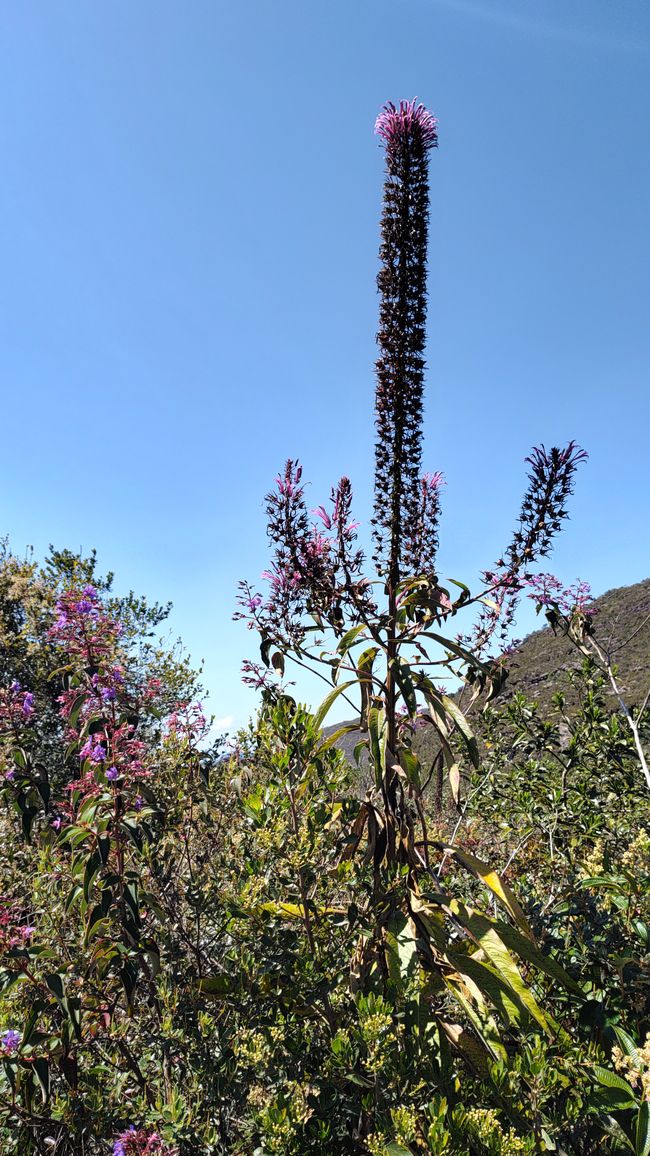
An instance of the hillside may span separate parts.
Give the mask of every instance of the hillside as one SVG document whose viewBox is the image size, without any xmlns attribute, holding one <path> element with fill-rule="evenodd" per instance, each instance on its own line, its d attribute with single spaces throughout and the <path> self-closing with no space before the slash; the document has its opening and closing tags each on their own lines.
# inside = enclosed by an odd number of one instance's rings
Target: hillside
<svg viewBox="0 0 650 1156">
<path fill-rule="evenodd" d="M 619 681 L 629 705 L 639 704 L 650 687 L 650 578 L 636 584 L 612 589 L 593 601 L 595 638 L 619 668 Z M 566 680 L 563 676 L 570 670 L 580 666 L 581 656 L 566 639 L 555 635 L 549 626 L 528 635 L 509 657 L 509 675 L 501 696 L 503 702 L 516 693 L 521 693 L 538 702 L 543 712 L 558 689 L 566 690 Z M 352 762 L 354 748 L 361 735 L 357 729 L 342 736 L 337 744 Z M 345 723 L 326 728 L 327 733 L 332 733 Z M 617 704 L 612 693 L 612 707 Z"/>
</svg>

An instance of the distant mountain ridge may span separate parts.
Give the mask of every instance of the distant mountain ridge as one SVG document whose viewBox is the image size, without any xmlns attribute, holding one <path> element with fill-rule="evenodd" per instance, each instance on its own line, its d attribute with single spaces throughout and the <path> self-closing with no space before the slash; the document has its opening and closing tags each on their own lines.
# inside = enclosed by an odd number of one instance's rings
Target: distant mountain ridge
<svg viewBox="0 0 650 1156">
<path fill-rule="evenodd" d="M 611 589 L 590 604 L 594 614 L 594 634 L 600 645 L 617 665 L 619 682 L 628 706 L 640 703 L 650 688 L 650 578 L 635 584 Z M 509 674 L 503 691 L 497 700 L 505 702 L 516 693 L 522 693 L 528 698 L 538 702 L 542 713 L 558 690 L 566 691 L 566 673 L 581 666 L 582 656 L 566 638 L 555 634 L 548 626 L 528 635 L 510 654 L 508 664 Z M 337 740 L 337 745 L 352 762 L 354 747 L 362 736 L 356 727 Z M 325 733 L 330 734 L 354 721 L 327 726 Z M 609 691 L 613 710 L 618 706 L 613 692 Z"/>
</svg>

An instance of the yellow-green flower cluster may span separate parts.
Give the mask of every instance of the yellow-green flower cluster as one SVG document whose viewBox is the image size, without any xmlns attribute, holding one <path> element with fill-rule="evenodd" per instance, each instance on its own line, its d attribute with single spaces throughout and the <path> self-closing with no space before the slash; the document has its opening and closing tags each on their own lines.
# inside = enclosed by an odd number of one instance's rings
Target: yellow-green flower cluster
<svg viewBox="0 0 650 1156">
<path fill-rule="evenodd" d="M 650 1102 L 650 1033 L 648 1033 L 644 1045 L 637 1049 L 634 1056 L 627 1055 L 618 1047 L 614 1047 L 612 1054 L 612 1061 L 617 1071 L 624 1076 L 633 1087 L 639 1091 L 644 1101 Z"/>
<path fill-rule="evenodd" d="M 250 1067 L 257 1068 L 264 1067 L 269 1061 L 271 1049 L 266 1037 L 261 1033 L 246 1029 L 240 1029 L 238 1037 L 233 1046 L 234 1054 L 240 1062 Z"/>
<path fill-rule="evenodd" d="M 490 1109 L 475 1108 L 466 1113 L 464 1122 L 468 1132 L 486 1147 L 488 1151 L 496 1156 L 519 1156 L 529 1151 L 525 1141 L 510 1128 L 506 1134 L 494 1110 Z"/>
<path fill-rule="evenodd" d="M 642 828 L 622 856 L 621 863 L 625 870 L 634 874 L 650 874 L 650 834 Z"/>
<path fill-rule="evenodd" d="M 395 1109 L 391 1110 L 392 1123 L 395 1130 L 395 1138 L 397 1143 L 405 1147 L 410 1143 L 416 1139 L 417 1133 L 418 1117 L 414 1110 L 404 1107 L 400 1107 Z"/>
</svg>

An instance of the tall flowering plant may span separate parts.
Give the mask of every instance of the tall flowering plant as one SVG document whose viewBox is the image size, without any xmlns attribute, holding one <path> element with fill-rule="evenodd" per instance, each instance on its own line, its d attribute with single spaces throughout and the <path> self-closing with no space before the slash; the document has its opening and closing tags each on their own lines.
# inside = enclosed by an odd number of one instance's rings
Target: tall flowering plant
<svg viewBox="0 0 650 1156">
<path fill-rule="evenodd" d="M 528 458 L 529 482 L 512 540 L 476 594 L 459 581 L 442 582 L 437 573 L 438 530 L 443 479 L 440 473 L 422 471 L 422 436 L 430 154 L 438 143 L 436 120 L 422 104 L 404 101 L 383 106 L 375 127 L 384 148 L 386 164 L 378 284 L 380 299 L 375 404 L 376 429 L 372 567 L 358 541 L 358 523 L 352 515 L 352 485 L 346 476 L 332 489 L 330 502 L 308 511 L 301 465 L 290 459 L 267 498 L 268 533 L 273 550 L 264 593 L 243 582 L 238 613 L 260 637 L 260 661 L 245 663 L 244 679 L 263 690 L 268 702 L 282 696 L 286 662 L 317 670 L 332 687 L 315 717 L 320 725 L 339 695 L 358 711 L 362 736 L 355 755 L 365 750 L 374 780 L 348 833 L 346 856 L 351 858 L 367 839 L 365 861 L 373 863 L 375 908 L 352 970 L 358 984 L 394 984 L 405 962 L 395 944 L 405 936 L 427 975 L 435 972 L 466 1012 L 473 1003 L 478 1023 L 494 1003 L 493 969 L 513 994 L 520 981 L 506 943 L 543 969 L 548 966 L 513 895 L 489 868 L 456 846 L 445 846 L 429 834 L 425 788 L 434 769 L 422 765 L 411 740 L 416 726 L 433 728 L 436 748 L 434 763 L 445 763 L 456 803 L 460 793 L 460 753 L 478 765 L 479 747 L 465 715 L 442 681 L 454 678 L 471 685 L 473 699 L 484 689 L 493 694 L 504 678 L 503 663 L 491 650 L 502 650 L 522 590 L 564 521 L 577 467 L 585 455 L 573 441 L 565 449 L 537 447 Z M 454 860 L 489 887 L 511 924 L 507 933 L 440 890 L 440 861 Z M 553 1034 L 554 1026 L 528 990 L 516 996 L 544 1031 Z M 460 959 L 453 942 L 460 924 L 475 949 L 469 962 Z M 452 619 L 473 607 L 473 619 L 468 629 L 454 632 Z M 459 1033 L 451 1039 L 462 1050 Z"/>
<path fill-rule="evenodd" d="M 404 101 L 385 105 L 374 126 L 383 144 L 386 162 L 378 286 L 380 294 L 375 422 L 376 426 L 372 574 L 357 539 L 359 524 L 352 515 L 352 485 L 346 476 L 332 490 L 330 502 L 308 512 L 300 463 L 290 459 L 267 497 L 268 533 L 275 555 L 264 575 L 266 595 L 243 582 L 238 613 L 261 636 L 261 663 L 246 661 L 243 677 L 251 684 L 273 694 L 288 659 L 313 666 L 336 685 L 328 700 L 355 695 L 387 822 L 396 831 L 409 815 L 406 796 L 419 790 L 419 774 L 409 740 L 414 722 L 435 727 L 449 769 L 455 766 L 452 738 L 458 735 L 474 760 L 477 752 L 466 721 L 439 684 L 444 677 L 460 677 L 482 688 L 503 678 L 502 666 L 489 658 L 495 640 L 503 650 L 521 592 L 525 589 L 538 559 L 545 557 L 566 515 L 576 467 L 587 456 L 573 441 L 565 449 L 536 447 L 528 458 L 529 482 L 511 543 L 493 568 L 483 571 L 484 587 L 473 595 L 464 583 L 454 582 L 455 594 L 438 579 L 436 564 L 443 475 L 421 469 L 427 298 L 426 280 L 429 208 L 428 171 L 430 151 L 438 146 L 437 121 L 421 103 Z M 478 610 L 471 630 L 446 636 L 440 633 L 464 607 Z M 389 858 L 400 858 L 393 838 L 385 849 Z M 334 647 L 323 649 L 333 634 Z"/>
</svg>

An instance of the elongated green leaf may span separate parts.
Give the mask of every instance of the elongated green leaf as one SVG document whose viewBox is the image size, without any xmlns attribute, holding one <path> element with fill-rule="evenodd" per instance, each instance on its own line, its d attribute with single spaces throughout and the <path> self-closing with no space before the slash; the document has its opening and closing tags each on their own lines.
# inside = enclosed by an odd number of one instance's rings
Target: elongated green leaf
<svg viewBox="0 0 650 1156">
<path fill-rule="evenodd" d="M 367 629 L 364 622 L 355 626 L 348 630 L 341 638 L 337 646 L 337 654 L 345 655 L 353 644 Z"/>
<path fill-rule="evenodd" d="M 44 1102 L 48 1102 L 50 1091 L 50 1067 L 49 1062 L 46 1058 L 38 1057 L 32 1059 L 32 1066 L 39 1084 Z"/>
<path fill-rule="evenodd" d="M 402 660 L 397 660 L 394 667 L 395 677 L 398 685 L 401 692 L 408 712 L 410 717 L 414 717 L 417 710 L 417 698 L 409 664 Z"/>
<path fill-rule="evenodd" d="M 505 906 L 520 931 L 535 942 L 534 936 L 521 908 L 511 890 L 500 878 L 498 874 L 482 861 L 465 851 L 452 845 L 442 845 L 445 852 L 470 869 L 490 890 Z"/>
<path fill-rule="evenodd" d="M 462 1025 L 439 1020 L 439 1025 L 454 1048 L 462 1057 L 469 1066 L 472 1071 L 482 1079 L 488 1079 L 490 1067 L 489 1063 L 490 1055 L 489 1051 L 479 1038 L 473 1035 Z"/>
<path fill-rule="evenodd" d="M 446 695 L 443 695 L 441 699 L 444 708 L 454 721 L 465 742 L 470 759 L 474 767 L 478 768 L 480 762 L 478 745 L 475 737 L 463 713 L 454 701 Z"/>
<path fill-rule="evenodd" d="M 493 922 L 483 915 L 468 908 L 458 900 L 452 900 L 449 908 L 480 945 L 498 975 L 510 988 L 517 1003 L 524 1007 L 531 1017 L 550 1035 L 555 1034 L 557 1025 L 542 1010 L 524 981 L 514 959 L 501 939 Z"/>
<path fill-rule="evenodd" d="M 478 659 L 471 653 L 457 643 L 449 639 L 434 632 L 428 631 L 423 631 L 420 636 L 430 638 L 438 643 L 451 653 L 461 658 L 469 667 L 480 670 L 488 676 L 490 672 L 489 667 Z"/>
<path fill-rule="evenodd" d="M 368 713 L 368 723 L 371 751 L 374 767 L 376 784 L 379 785 L 385 769 L 386 732 L 385 717 L 384 711 L 372 706 Z"/>
<path fill-rule="evenodd" d="M 347 724 L 339 728 L 325 739 L 318 747 L 319 752 L 323 752 L 328 750 L 336 744 L 342 736 L 353 731 L 357 731 L 358 727 L 356 723 Z"/>
<path fill-rule="evenodd" d="M 650 1103 L 643 1101 L 638 1112 L 635 1140 L 636 1150 L 636 1156 L 649 1156 L 650 1152 Z"/>
<path fill-rule="evenodd" d="M 613 1030 L 617 1038 L 619 1045 L 624 1053 L 629 1056 L 634 1060 L 635 1064 L 639 1064 L 639 1054 L 638 1047 L 632 1037 L 619 1026 L 614 1026 Z"/>
<path fill-rule="evenodd" d="M 529 1013 L 508 981 L 491 963 L 478 960 L 475 956 L 450 951 L 446 954 L 448 960 L 456 970 L 461 979 L 472 982 L 484 998 L 488 1000 L 497 1011 L 505 1023 L 519 1028 L 531 1022 Z M 450 976 L 449 980 L 453 991 L 454 977 Z"/>
<path fill-rule="evenodd" d="M 324 720 L 336 699 L 346 690 L 355 684 L 355 680 L 351 680 L 336 687 L 326 695 L 314 715 L 314 722 L 316 727 L 319 728 L 323 725 Z"/>
<path fill-rule="evenodd" d="M 392 981 L 399 990 L 403 990 L 407 982 L 413 973 L 417 963 L 416 931 L 411 920 L 402 913 L 398 912 L 393 915 L 386 926 L 385 938 L 386 954 L 389 974 Z"/>
<path fill-rule="evenodd" d="M 581 988 L 553 957 L 544 954 L 528 935 L 521 934 L 517 929 L 504 922 L 498 921 L 496 927 L 500 937 L 509 949 L 544 973 L 581 998 L 586 998 Z"/>
</svg>

